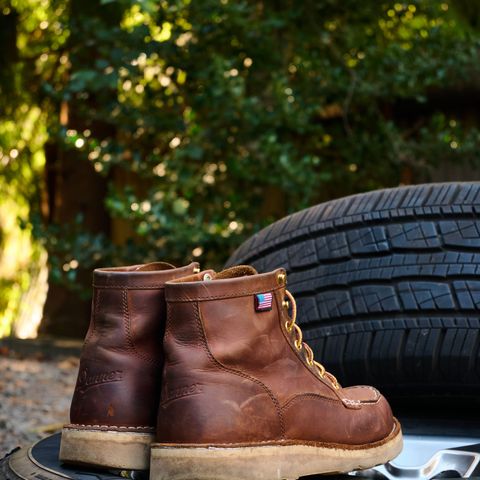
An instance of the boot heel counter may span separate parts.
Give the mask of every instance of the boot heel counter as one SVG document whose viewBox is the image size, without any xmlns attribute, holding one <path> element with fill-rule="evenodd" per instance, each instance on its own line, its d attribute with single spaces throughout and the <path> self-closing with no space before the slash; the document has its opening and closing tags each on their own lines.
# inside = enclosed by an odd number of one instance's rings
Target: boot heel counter
<svg viewBox="0 0 480 480">
<path fill-rule="evenodd" d="M 280 408 L 276 399 L 267 387 L 258 380 L 243 373 L 225 367 L 215 360 L 208 348 L 198 310 L 198 306 L 191 302 L 167 303 L 167 323 L 164 344 L 165 363 L 163 372 L 162 387 L 157 423 L 157 439 L 161 442 L 184 443 L 216 443 L 220 444 L 243 441 L 265 441 L 283 436 L 283 425 Z M 192 326 L 192 318 L 196 319 Z"/>
<path fill-rule="evenodd" d="M 118 289 L 95 289 L 92 304 L 92 315 L 81 356 L 78 375 L 70 410 L 70 420 L 71 424 L 90 425 L 104 425 L 140 427 L 151 427 L 155 425 L 156 411 L 160 394 L 158 380 L 161 370 L 161 362 L 151 361 L 150 349 L 146 350 L 150 355 L 140 355 L 132 346 L 131 332 L 135 330 L 135 316 L 125 300 L 126 290 Z"/>
<path fill-rule="evenodd" d="M 122 427 L 154 428 L 159 396 L 160 392 L 157 383 L 160 374 L 159 370 L 146 370 L 141 367 L 130 367 L 124 363 L 122 364 L 82 362 L 70 408 L 70 424 L 85 425 L 106 425 Z"/>
<path fill-rule="evenodd" d="M 197 443 L 222 444 L 234 442 L 266 441 L 284 436 L 280 409 L 268 391 L 253 380 L 225 371 L 211 371 L 210 375 L 205 370 L 183 383 L 179 382 L 171 388 L 162 390 L 161 400 L 158 411 L 157 438 L 159 442 L 180 443 Z M 220 382 L 218 375 L 222 377 Z"/>
<path fill-rule="evenodd" d="M 70 409 L 70 420 L 72 424 L 89 425 L 100 425 L 107 424 L 118 412 L 117 402 L 109 401 L 118 397 L 118 393 L 122 390 L 122 385 L 125 379 L 125 371 L 118 366 L 113 367 L 107 364 L 101 362 L 97 363 L 87 359 L 82 359 L 80 365 L 75 388 Z"/>
</svg>

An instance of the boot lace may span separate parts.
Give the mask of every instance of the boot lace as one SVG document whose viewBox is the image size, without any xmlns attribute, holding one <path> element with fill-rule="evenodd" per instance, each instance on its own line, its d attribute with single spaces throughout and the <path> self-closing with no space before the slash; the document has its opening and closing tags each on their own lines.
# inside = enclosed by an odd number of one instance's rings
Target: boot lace
<svg viewBox="0 0 480 480">
<path fill-rule="evenodd" d="M 340 386 L 335 376 L 327 371 L 322 364 L 314 360 L 314 355 L 312 350 L 303 340 L 303 334 L 301 328 L 296 324 L 297 310 L 296 301 L 291 293 L 287 290 L 284 291 L 288 299 L 283 302 L 283 305 L 287 312 L 291 309 L 291 315 L 285 323 L 286 330 L 290 333 L 294 330 L 295 336 L 295 340 L 294 344 L 298 351 L 303 349 L 306 353 L 306 360 L 308 365 L 317 369 L 319 375 L 323 380 L 326 376 L 336 390 L 338 390 Z"/>
</svg>

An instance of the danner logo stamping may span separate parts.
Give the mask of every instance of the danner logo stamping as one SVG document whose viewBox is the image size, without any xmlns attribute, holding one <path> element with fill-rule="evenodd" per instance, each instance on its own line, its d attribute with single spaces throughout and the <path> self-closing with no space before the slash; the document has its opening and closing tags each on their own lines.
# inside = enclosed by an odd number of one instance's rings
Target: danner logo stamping
<svg viewBox="0 0 480 480">
<path fill-rule="evenodd" d="M 89 372 L 87 368 L 85 368 L 80 371 L 77 384 L 77 388 L 81 391 L 83 391 L 91 387 L 106 383 L 117 382 L 123 380 L 123 371 L 119 370 L 115 370 L 107 372 L 102 372 L 93 374 Z"/>
<path fill-rule="evenodd" d="M 183 397 L 200 393 L 202 392 L 201 386 L 195 383 L 195 384 L 180 387 L 170 390 L 167 389 L 166 392 L 164 401 L 161 403 L 167 403 L 173 400 Z"/>
</svg>

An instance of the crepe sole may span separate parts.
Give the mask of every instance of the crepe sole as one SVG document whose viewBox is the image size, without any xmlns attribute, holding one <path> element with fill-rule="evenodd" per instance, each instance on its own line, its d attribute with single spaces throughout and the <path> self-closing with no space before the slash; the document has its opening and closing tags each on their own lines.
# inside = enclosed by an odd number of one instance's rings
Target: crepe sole
<svg viewBox="0 0 480 480">
<path fill-rule="evenodd" d="M 64 427 L 62 433 L 59 457 L 62 462 L 73 464 L 133 470 L 148 470 L 150 461 L 150 447 L 154 437 L 153 433 L 122 431 L 79 429 Z"/>
<path fill-rule="evenodd" d="M 302 476 L 318 474 L 348 472 L 354 470 L 369 468 L 390 461 L 399 454 L 403 447 L 401 430 L 397 422 L 394 429 L 386 439 L 375 443 L 357 446 L 323 444 L 319 446 L 308 444 L 279 444 L 208 446 L 190 446 L 171 444 L 152 444 L 150 480 L 295 480 Z"/>
</svg>

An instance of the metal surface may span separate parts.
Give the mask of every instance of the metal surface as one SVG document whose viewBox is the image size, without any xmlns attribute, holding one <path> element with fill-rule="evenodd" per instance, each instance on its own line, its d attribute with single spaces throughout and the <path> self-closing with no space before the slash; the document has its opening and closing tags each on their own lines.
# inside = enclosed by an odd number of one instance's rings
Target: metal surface
<svg viewBox="0 0 480 480">
<path fill-rule="evenodd" d="M 399 466 L 392 462 L 367 471 L 359 472 L 359 476 L 368 478 L 393 480 L 402 479 L 428 479 L 443 478 L 447 475 L 454 478 L 472 478 L 480 474 L 480 454 L 473 452 L 449 450 L 442 450 L 434 455 L 429 461 L 422 465 L 414 467 L 405 467 Z"/>
<path fill-rule="evenodd" d="M 375 468 L 358 472 L 351 472 L 352 476 L 382 480 L 415 479 L 432 480 L 438 478 L 475 478 L 480 477 L 480 439 L 472 436 L 456 437 L 444 435 L 424 436 L 407 434 L 405 437 L 404 448 L 401 454 L 393 461 Z"/>
</svg>

